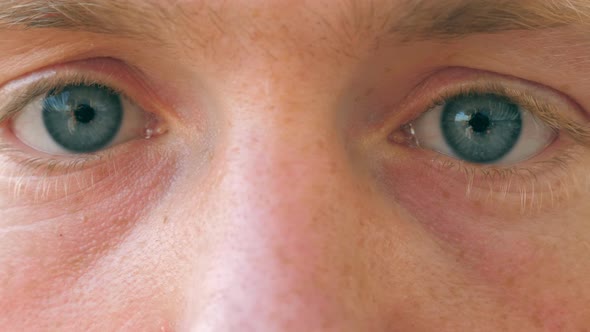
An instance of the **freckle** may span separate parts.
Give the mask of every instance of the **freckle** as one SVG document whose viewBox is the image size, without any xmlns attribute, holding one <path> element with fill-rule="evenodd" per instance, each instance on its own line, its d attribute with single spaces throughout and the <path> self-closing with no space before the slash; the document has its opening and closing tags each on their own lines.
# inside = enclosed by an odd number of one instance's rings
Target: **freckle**
<svg viewBox="0 0 590 332">
<path fill-rule="evenodd" d="M 466 254 L 465 250 L 461 250 L 457 255 L 457 258 L 460 260 L 464 260 L 464 259 L 466 255 Z"/>
<path fill-rule="evenodd" d="M 534 326 L 538 328 L 542 328 L 544 324 L 543 323 L 541 319 L 538 315 L 536 315 L 532 317 L 532 322 Z"/>
<path fill-rule="evenodd" d="M 473 204 L 476 209 L 481 209 L 482 207 L 482 203 L 479 201 L 475 201 Z"/>
<path fill-rule="evenodd" d="M 362 237 L 358 239 L 357 242 L 357 248 L 360 247 L 364 247 L 365 241 L 366 240 Z"/>
<path fill-rule="evenodd" d="M 72 205 L 73 203 L 74 205 L 82 203 L 82 202 L 84 198 L 83 196 L 75 196 L 73 199 Z"/>
<path fill-rule="evenodd" d="M 444 191 L 443 190 L 442 195 L 444 199 L 449 199 L 450 197 L 450 193 L 446 191 Z"/>
<path fill-rule="evenodd" d="M 283 119 L 283 124 L 290 124 L 294 122 L 295 122 L 295 118 L 290 116 L 285 116 Z"/>
<path fill-rule="evenodd" d="M 167 224 L 168 222 L 168 216 L 165 216 L 163 220 L 163 224 Z"/>
<path fill-rule="evenodd" d="M 60 232 L 59 237 L 63 237 L 63 233 L 62 235 Z"/>
<path fill-rule="evenodd" d="M 371 93 L 372 95 L 375 89 L 373 88 L 369 88 L 371 89 L 366 90 L 364 96 L 367 97 L 371 95 Z"/>
<path fill-rule="evenodd" d="M 317 143 L 317 147 L 323 150 L 324 148 L 325 150 L 325 142 L 322 140 L 318 140 Z"/>
<path fill-rule="evenodd" d="M 513 287 L 515 282 L 515 278 L 514 277 L 510 277 L 508 278 L 507 278 L 505 282 L 505 286 L 509 287 Z"/>
</svg>

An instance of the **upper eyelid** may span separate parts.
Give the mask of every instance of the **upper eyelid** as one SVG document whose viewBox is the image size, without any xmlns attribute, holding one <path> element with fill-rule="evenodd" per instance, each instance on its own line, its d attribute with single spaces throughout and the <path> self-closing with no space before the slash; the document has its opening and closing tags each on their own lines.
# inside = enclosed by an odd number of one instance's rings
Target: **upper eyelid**
<svg viewBox="0 0 590 332">
<path fill-rule="evenodd" d="M 532 113 L 537 116 L 550 126 L 556 129 L 564 131 L 568 134 L 577 142 L 585 146 L 590 147 L 590 124 L 585 122 L 584 123 L 577 121 L 554 105 L 550 104 L 538 104 L 534 98 L 525 95 L 517 100 Z M 572 103 L 566 101 L 565 104 L 569 105 Z"/>
<path fill-rule="evenodd" d="M 56 65 L 48 68 L 37 70 L 8 82 L 0 86 L 0 100 L 6 101 L 0 107 L 0 124 L 16 114 L 30 101 L 60 87 L 71 84 L 81 84 L 88 85 L 97 84 L 107 87 L 136 104 L 148 113 L 153 113 L 162 118 L 171 118 L 169 112 L 163 112 L 165 105 L 147 82 L 143 74 L 140 70 L 123 63 L 119 60 L 108 58 L 96 58 Z"/>
<path fill-rule="evenodd" d="M 31 83 L 22 89 L 14 89 L 17 91 L 3 91 L 2 95 L 13 94 L 13 95 L 7 98 L 8 104 L 0 106 L 0 123 L 14 116 L 30 102 L 40 96 L 49 92 L 53 88 L 55 88 L 55 84 L 51 83 L 51 80 L 43 79 L 38 80 Z"/>
<path fill-rule="evenodd" d="M 558 107 L 550 103 L 544 103 L 540 102 L 529 94 L 514 88 L 508 87 L 498 83 L 488 83 L 485 88 L 485 92 L 506 96 L 516 102 L 522 107 L 545 122 L 548 126 L 556 130 L 562 130 L 569 134 L 574 140 L 583 145 L 590 147 L 590 126 L 581 124 L 562 112 Z"/>
<path fill-rule="evenodd" d="M 408 118 L 404 123 L 409 123 L 434 107 L 444 104 L 446 100 L 456 95 L 476 92 L 481 93 L 492 93 L 505 96 L 511 99 L 556 130 L 562 131 L 569 135 L 577 142 L 584 146 L 590 147 L 590 123 L 573 119 L 569 112 L 562 110 L 561 106 L 571 110 L 579 110 L 580 106 L 571 100 L 568 96 L 549 87 L 515 77 L 510 77 L 502 74 L 467 68 L 446 68 L 430 76 L 417 85 L 401 103 L 402 108 L 421 109 L 421 112 L 412 112 L 412 118 Z M 549 97 L 543 98 L 537 90 L 546 92 Z M 423 100 L 423 95 L 428 95 L 426 105 Z M 555 103 L 544 101 L 553 99 Z M 441 80 L 442 88 L 438 87 Z M 450 72 L 447 77 L 446 72 Z"/>
<path fill-rule="evenodd" d="M 0 123 L 13 116 L 26 106 L 26 104 L 38 97 L 48 93 L 50 91 L 65 85 L 66 84 L 83 84 L 87 85 L 96 84 L 102 84 L 106 86 L 106 83 L 101 83 L 101 79 L 90 77 L 93 75 L 86 73 L 78 73 L 62 75 L 52 73 L 48 75 L 42 75 L 39 79 L 35 80 L 30 83 L 21 83 L 17 81 L 16 85 L 24 85 L 24 87 L 18 88 L 13 88 L 10 84 L 6 86 L 6 90 L 2 89 L 0 96 L 6 97 L 8 101 L 5 105 L 0 105 Z M 125 95 L 119 88 L 108 86 L 112 89 L 124 95 Z"/>
<path fill-rule="evenodd" d="M 113 81 L 121 82 L 108 75 L 102 75 L 94 70 L 79 70 L 73 69 L 65 69 L 65 75 L 57 69 L 47 70 L 35 79 L 28 78 L 16 80 L 0 88 L 0 98 L 9 101 L 4 105 L 0 105 L 0 124 L 12 117 L 28 103 L 35 98 L 44 94 L 57 87 L 67 84 L 101 84 L 107 86 L 123 96 L 128 97 L 128 93 L 119 88 L 120 84 L 109 84 Z M 569 134 L 574 140 L 583 145 L 590 147 L 590 126 L 578 123 L 565 114 L 552 104 L 540 102 L 530 94 L 498 82 L 486 82 L 483 85 L 471 82 L 460 84 L 458 88 L 445 90 L 432 101 L 430 105 L 443 104 L 444 100 L 454 95 L 473 92 L 474 88 L 485 92 L 494 93 L 512 98 L 522 106 L 540 118 L 550 126 L 558 130 L 562 130 Z M 431 79 L 427 79 L 416 87 L 419 93 L 427 88 Z M 12 88 L 13 84 L 26 86 L 23 88 Z M 131 101 L 136 102 L 135 98 L 130 97 Z M 489 72 L 488 76 L 495 76 Z M 23 81 L 32 81 L 27 84 Z M 410 98 L 415 93 L 410 93 Z M 501 74 L 496 74 L 501 77 Z"/>
</svg>

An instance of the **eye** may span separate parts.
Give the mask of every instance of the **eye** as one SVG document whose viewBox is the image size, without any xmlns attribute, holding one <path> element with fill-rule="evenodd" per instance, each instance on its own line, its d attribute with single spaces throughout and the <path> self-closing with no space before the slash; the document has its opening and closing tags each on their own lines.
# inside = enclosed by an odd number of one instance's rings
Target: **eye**
<svg viewBox="0 0 590 332">
<path fill-rule="evenodd" d="M 97 84 L 71 84 L 51 91 L 28 102 L 18 114 L 13 118 L 12 129 L 16 137 L 27 145 L 36 150 L 54 155 L 65 154 L 79 154 L 97 152 L 110 146 L 132 139 L 140 134 L 146 123 L 146 115 L 141 109 L 125 97 L 111 88 Z"/>
<path fill-rule="evenodd" d="M 541 152 L 554 140 L 557 135 L 555 130 L 533 115 L 529 110 L 525 109 L 505 96 L 491 93 L 462 93 L 445 100 L 441 105 L 437 105 L 409 125 L 413 132 L 415 141 L 421 146 L 464 161 L 481 164 L 511 164 L 530 159 Z"/>
</svg>

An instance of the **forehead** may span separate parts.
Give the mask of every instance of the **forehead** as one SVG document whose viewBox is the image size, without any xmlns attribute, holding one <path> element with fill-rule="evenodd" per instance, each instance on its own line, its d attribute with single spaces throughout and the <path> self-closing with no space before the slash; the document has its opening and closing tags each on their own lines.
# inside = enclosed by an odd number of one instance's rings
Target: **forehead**
<svg viewBox="0 0 590 332">
<path fill-rule="evenodd" d="M 267 24 L 297 21 L 299 26 L 312 25 L 318 20 L 337 20 L 359 29 L 390 28 L 405 32 L 432 32 L 432 28 L 437 28 L 439 32 L 450 34 L 463 32 L 466 27 L 483 31 L 520 28 L 525 29 L 551 27 L 562 24 L 587 22 L 590 15 L 590 4 L 583 0 L 554 1 L 550 0 L 524 0 L 520 1 L 500 0 L 318 0 L 311 1 L 289 0 L 231 0 L 221 1 L 199 0 L 131 0 L 127 1 L 105 0 L 55 0 L 51 1 L 37 0 L 17 0 L 0 3 L 0 25 L 21 25 L 42 27 L 83 28 L 115 33 L 130 30 L 144 30 L 152 33 L 155 28 L 178 27 L 207 24 L 219 27 L 236 25 L 245 28 L 265 20 Z M 334 26 L 335 32 L 343 26 Z"/>
<path fill-rule="evenodd" d="M 208 49 L 224 40 L 229 40 L 233 43 L 273 46 L 282 45 L 298 45 L 312 42 L 314 47 L 348 51 L 358 49 L 359 44 L 371 45 L 386 39 L 405 41 L 432 39 L 439 40 L 461 38 L 471 34 L 496 33 L 511 30 L 539 30 L 571 25 L 587 26 L 590 22 L 590 5 L 584 0 L 553 1 L 549 0 L 347 0 L 231 0 L 222 1 L 202 0 L 130 0 L 126 1 L 108 0 L 17 0 L 8 2 L 0 2 L 0 30 L 49 28 L 65 31 L 82 31 L 135 40 L 144 43 L 150 42 L 159 46 L 168 45 L 175 47 Z"/>
</svg>

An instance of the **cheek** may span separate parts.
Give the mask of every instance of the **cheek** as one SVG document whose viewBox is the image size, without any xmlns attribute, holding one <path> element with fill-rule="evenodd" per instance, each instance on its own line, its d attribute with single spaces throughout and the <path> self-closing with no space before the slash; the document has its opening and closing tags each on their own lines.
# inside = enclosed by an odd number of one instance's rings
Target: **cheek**
<svg viewBox="0 0 590 332">
<path fill-rule="evenodd" d="M 103 258 L 118 247 L 138 224 L 143 222 L 167 189 L 173 174 L 173 158 L 156 157 L 158 162 L 145 162 L 150 158 L 136 153 L 116 161 L 108 162 L 93 169 L 54 178 L 32 180 L 19 191 L 18 186 L 8 180 L 0 183 L 0 264 L 0 281 L 1 286 L 0 312 L 12 312 L 18 308 L 27 309 L 46 304 L 47 300 L 71 288 L 80 277 L 86 274 Z"/>
<path fill-rule="evenodd" d="M 415 221 L 440 240 L 446 250 L 453 255 L 458 263 L 467 269 L 469 277 L 474 284 L 484 286 L 490 293 L 482 294 L 482 298 L 490 297 L 512 311 L 516 317 L 522 317 L 532 325 L 557 331 L 566 328 L 574 328 L 577 321 L 584 322 L 587 316 L 585 301 L 590 295 L 586 290 L 590 284 L 586 272 L 590 270 L 590 264 L 585 264 L 578 259 L 589 254 L 590 247 L 583 244 L 590 242 L 589 228 L 579 221 L 588 220 L 588 209 L 581 208 L 584 195 L 568 198 L 568 203 L 572 208 L 532 214 L 522 214 L 520 200 L 499 202 L 487 195 L 467 194 L 467 184 L 449 180 L 444 174 L 416 166 L 417 162 L 408 160 L 383 168 L 380 173 L 386 194 L 393 198 L 414 217 Z M 584 240 L 576 239 L 575 233 L 582 234 Z"/>
<path fill-rule="evenodd" d="M 407 167 L 400 165 L 385 169 L 384 182 L 388 195 L 392 196 L 418 223 L 442 242 L 445 248 L 454 255 L 464 264 L 468 264 L 478 277 L 484 279 L 488 282 L 497 281 L 503 270 L 514 271 L 522 270 L 534 256 L 534 248 L 525 240 L 518 237 L 513 237 L 503 234 L 493 227 L 499 222 L 504 224 L 508 221 L 518 222 L 519 214 L 506 213 L 498 214 L 496 209 L 490 209 L 485 201 L 468 198 L 465 193 L 467 185 L 444 180 L 442 176 L 431 176 L 426 174 L 427 170 Z M 403 174 L 408 176 L 393 177 L 389 174 Z"/>
</svg>

